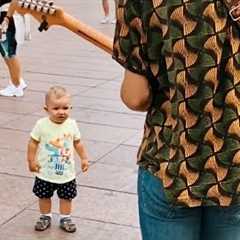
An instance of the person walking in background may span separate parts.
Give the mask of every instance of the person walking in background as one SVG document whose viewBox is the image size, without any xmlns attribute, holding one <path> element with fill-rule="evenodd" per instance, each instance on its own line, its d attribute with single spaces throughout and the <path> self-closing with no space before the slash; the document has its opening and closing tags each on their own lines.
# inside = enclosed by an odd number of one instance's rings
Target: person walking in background
<svg viewBox="0 0 240 240">
<path fill-rule="evenodd" d="M 110 10 L 109 1 L 107 0 L 102 0 L 102 5 L 104 12 L 104 17 L 101 21 L 102 24 L 106 24 L 112 22 L 110 23 L 115 24 L 116 22 L 116 11 L 118 3 L 118 0 L 114 0 L 115 4 L 115 10 L 114 17 L 111 21 L 110 18 Z"/>
<path fill-rule="evenodd" d="M 10 78 L 10 84 L 5 88 L 0 91 L 0 95 L 12 97 L 12 96 L 19 97 L 24 95 L 23 91 L 27 86 L 25 82 L 22 77 L 22 71 L 20 61 L 16 54 L 17 49 L 19 42 L 16 40 L 20 39 L 21 40 L 20 36 L 25 34 L 25 29 L 19 27 L 17 19 L 24 17 L 16 15 L 14 18 L 13 14 L 14 12 L 11 8 L 10 4 L 11 0 L 0 0 L 0 21 L 1 25 L 0 26 L 1 30 L 0 35 L 0 52 L 7 66 L 9 72 Z M 25 37 L 30 37 L 29 32 Z"/>
<path fill-rule="evenodd" d="M 33 191 L 39 200 L 40 217 L 35 226 L 35 231 L 43 231 L 50 227 L 52 218 L 51 207 L 51 199 L 56 189 L 60 203 L 60 228 L 67 232 L 76 232 L 76 226 L 72 221 L 71 217 L 72 205 L 72 200 L 76 197 L 77 193 L 75 166 L 73 155 L 75 149 L 81 160 L 81 166 L 83 173 L 88 170 L 89 163 L 87 150 L 83 144 L 80 133 L 76 121 L 70 118 L 71 102 L 70 97 L 65 88 L 58 86 L 54 86 L 49 89 L 46 95 L 45 104 L 44 108 L 48 114 L 48 117 L 41 118 L 36 124 L 31 133 L 31 137 L 28 144 L 27 159 L 29 170 L 36 175 Z"/>
<path fill-rule="evenodd" d="M 143 139 L 138 152 L 138 197 L 140 224 L 143 240 L 240 240 L 240 234 L 240 90 L 240 33 L 238 24 L 229 17 L 229 12 L 223 1 L 214 0 L 210 1 L 200 1 L 196 0 L 184 1 L 144 1 L 120 0 L 117 23 L 115 32 L 113 58 L 125 68 L 125 73 L 121 88 L 121 97 L 123 101 L 130 109 L 138 111 L 147 111 Z"/>
</svg>

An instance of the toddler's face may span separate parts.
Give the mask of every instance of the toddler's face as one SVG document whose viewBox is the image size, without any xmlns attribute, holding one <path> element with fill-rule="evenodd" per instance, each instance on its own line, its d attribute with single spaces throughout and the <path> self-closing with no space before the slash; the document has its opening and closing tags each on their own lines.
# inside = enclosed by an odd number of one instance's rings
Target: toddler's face
<svg viewBox="0 0 240 240">
<path fill-rule="evenodd" d="M 52 95 L 46 104 L 45 109 L 48 112 L 50 120 L 56 123 L 60 124 L 64 122 L 69 116 L 71 107 L 70 98 L 70 96 L 64 96 L 60 98 L 57 98 L 53 96 Z"/>
</svg>

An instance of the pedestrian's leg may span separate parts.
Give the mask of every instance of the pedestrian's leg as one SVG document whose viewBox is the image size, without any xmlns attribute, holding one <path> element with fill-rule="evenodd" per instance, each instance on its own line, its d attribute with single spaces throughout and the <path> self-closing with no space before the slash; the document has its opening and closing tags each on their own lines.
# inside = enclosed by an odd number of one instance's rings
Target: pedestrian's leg
<svg viewBox="0 0 240 240">
<path fill-rule="evenodd" d="M 21 67 L 20 62 L 18 58 L 19 57 L 13 56 L 15 57 L 8 58 L 4 58 L 5 61 L 8 68 L 12 83 L 17 87 L 18 86 L 19 86 L 21 78 Z"/>
<path fill-rule="evenodd" d="M 166 200 L 163 190 L 162 184 L 160 180 L 147 171 L 140 168 L 138 178 L 138 186 L 139 208 L 140 225 L 142 234 L 142 239 L 145 240 L 199 240 L 200 235 L 201 215 L 201 208 L 179 208 L 170 206 Z"/>
<path fill-rule="evenodd" d="M 101 21 L 102 24 L 105 24 L 109 22 L 109 13 L 110 9 L 108 0 L 102 0 L 102 5 L 104 12 L 104 17 Z"/>
<path fill-rule="evenodd" d="M 108 0 L 102 0 L 102 4 L 104 12 L 104 16 L 109 16 L 109 11 L 110 7 L 109 9 L 109 4 Z"/>
<path fill-rule="evenodd" d="M 113 20 L 112 19 L 111 23 L 114 24 L 116 23 L 117 15 L 118 4 L 119 0 L 114 0 L 115 9 L 114 7 L 115 11 L 115 12 Z"/>
<path fill-rule="evenodd" d="M 19 60 L 16 56 L 14 56 L 10 57 L 4 58 L 6 64 L 8 68 L 10 77 L 11 79 L 10 84 L 5 88 L 1 90 L 0 91 L 0 95 L 5 96 L 13 96 L 20 97 L 24 95 L 23 89 L 27 87 L 27 86 L 25 82 L 21 77 L 21 66 Z"/>
<path fill-rule="evenodd" d="M 238 205 L 239 206 L 223 207 L 206 207 L 203 212 L 202 223 L 202 231 L 201 240 L 239 240 L 240 238 L 240 206 Z"/>
</svg>

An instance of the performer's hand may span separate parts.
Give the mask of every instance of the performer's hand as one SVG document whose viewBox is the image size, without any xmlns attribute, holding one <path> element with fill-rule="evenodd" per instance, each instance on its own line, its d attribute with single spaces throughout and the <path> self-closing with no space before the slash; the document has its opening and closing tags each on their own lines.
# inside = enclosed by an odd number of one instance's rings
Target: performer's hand
<svg viewBox="0 0 240 240">
<path fill-rule="evenodd" d="M 81 166 L 82 172 L 86 172 L 87 171 L 89 167 L 89 163 L 88 159 L 82 159 L 81 162 Z"/>
<path fill-rule="evenodd" d="M 41 166 L 35 161 L 29 161 L 28 165 L 30 172 L 35 172 L 39 173 Z"/>
<path fill-rule="evenodd" d="M 6 33 L 9 25 L 9 18 L 5 17 L 1 25 L 2 32 L 5 33 Z"/>
<path fill-rule="evenodd" d="M 9 23 L 9 19 L 5 17 L 3 21 L 0 26 L 0 41 L 5 41 L 6 39 L 6 34 L 8 27 Z"/>
</svg>

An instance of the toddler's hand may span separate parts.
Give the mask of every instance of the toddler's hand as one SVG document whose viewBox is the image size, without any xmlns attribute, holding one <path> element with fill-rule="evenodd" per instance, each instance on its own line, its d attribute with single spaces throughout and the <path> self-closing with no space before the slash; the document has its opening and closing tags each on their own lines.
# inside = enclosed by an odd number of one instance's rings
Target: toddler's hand
<svg viewBox="0 0 240 240">
<path fill-rule="evenodd" d="M 88 159 L 82 159 L 81 164 L 81 166 L 82 172 L 86 172 L 87 171 L 89 167 L 89 163 Z"/>
<path fill-rule="evenodd" d="M 33 161 L 29 162 L 29 170 L 32 172 L 37 172 L 38 173 L 39 172 L 41 167 L 40 166 L 36 161 Z"/>
</svg>

